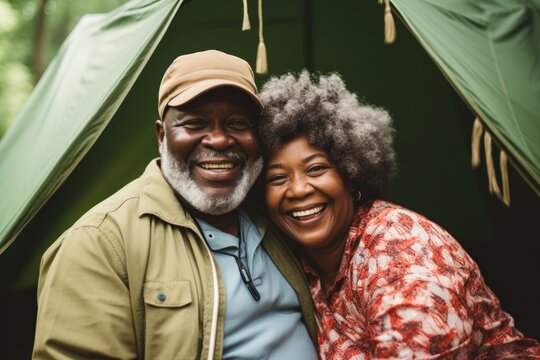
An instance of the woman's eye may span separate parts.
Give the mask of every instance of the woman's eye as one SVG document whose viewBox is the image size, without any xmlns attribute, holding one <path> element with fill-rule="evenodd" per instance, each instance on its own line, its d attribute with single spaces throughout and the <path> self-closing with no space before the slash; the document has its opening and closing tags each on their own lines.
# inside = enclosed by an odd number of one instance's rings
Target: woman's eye
<svg viewBox="0 0 540 360">
<path fill-rule="evenodd" d="M 307 168 L 306 173 L 309 175 L 316 176 L 324 173 L 329 167 L 328 165 L 320 164 L 316 164 Z"/>
<path fill-rule="evenodd" d="M 275 174 L 277 175 L 273 175 L 267 178 L 267 183 L 271 185 L 280 185 L 284 183 L 287 179 L 287 176 L 283 174 Z"/>
<path fill-rule="evenodd" d="M 227 124 L 229 128 L 230 128 L 237 131 L 243 131 L 248 130 L 252 128 L 252 124 L 249 120 L 241 119 L 230 119 Z"/>
</svg>

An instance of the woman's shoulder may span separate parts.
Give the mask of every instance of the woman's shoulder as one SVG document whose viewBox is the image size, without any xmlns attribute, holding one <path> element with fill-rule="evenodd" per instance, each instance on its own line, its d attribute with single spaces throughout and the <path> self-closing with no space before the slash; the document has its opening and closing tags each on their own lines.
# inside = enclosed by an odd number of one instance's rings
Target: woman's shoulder
<svg viewBox="0 0 540 360">
<path fill-rule="evenodd" d="M 361 242 L 357 252 L 366 265 L 370 267 L 372 275 L 382 272 L 389 272 L 393 274 L 392 278 L 414 274 L 418 275 L 422 274 L 431 278 L 442 272 L 447 274 L 458 271 L 457 276 L 466 278 L 471 271 L 476 269 L 476 265 L 457 241 L 444 229 L 420 214 L 387 201 L 377 200 L 371 204 L 368 211 L 364 213 L 364 220 L 361 232 Z"/>
<path fill-rule="evenodd" d="M 387 201 L 377 200 L 371 204 L 368 211 L 364 215 L 364 227 L 363 231 L 365 235 L 376 236 L 378 240 L 391 240 L 408 239 L 413 238 L 417 241 L 423 243 L 431 238 L 433 241 L 432 245 L 438 246 L 448 242 L 453 243 L 457 241 L 443 228 L 434 222 L 428 219 L 424 216 L 414 211 L 392 203 Z"/>
<path fill-rule="evenodd" d="M 369 218 L 370 223 L 383 221 L 392 223 L 395 222 L 415 220 L 421 222 L 423 221 L 432 222 L 424 216 L 412 210 L 385 200 L 375 200 L 369 205 L 369 209 L 366 214 L 366 218 Z"/>
</svg>

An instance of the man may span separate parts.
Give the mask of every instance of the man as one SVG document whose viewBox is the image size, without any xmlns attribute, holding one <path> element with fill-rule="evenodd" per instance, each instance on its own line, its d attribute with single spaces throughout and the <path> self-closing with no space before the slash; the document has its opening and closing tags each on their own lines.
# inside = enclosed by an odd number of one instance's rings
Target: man
<svg viewBox="0 0 540 360">
<path fill-rule="evenodd" d="M 251 68 L 242 59 L 216 51 L 206 51 L 178 57 L 165 72 L 159 91 L 159 119 L 155 125 L 161 158 L 150 163 L 143 175 L 89 211 L 57 240 L 45 254 L 42 260 L 38 290 L 38 317 L 33 357 L 37 359 L 117 358 L 178 359 L 315 359 L 313 307 L 299 265 L 281 241 L 267 225 L 267 219 L 242 204 L 262 167 L 255 127 L 261 108 Z"/>
</svg>

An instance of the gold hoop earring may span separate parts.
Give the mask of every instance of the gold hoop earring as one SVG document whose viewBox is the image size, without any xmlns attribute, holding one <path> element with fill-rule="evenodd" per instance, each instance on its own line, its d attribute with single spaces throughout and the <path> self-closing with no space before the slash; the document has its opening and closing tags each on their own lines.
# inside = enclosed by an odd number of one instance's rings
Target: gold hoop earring
<svg viewBox="0 0 540 360">
<path fill-rule="evenodd" d="M 358 190 L 356 190 L 351 193 L 351 194 L 353 201 L 354 202 L 358 202 L 361 198 L 362 195 L 360 191 Z"/>
</svg>

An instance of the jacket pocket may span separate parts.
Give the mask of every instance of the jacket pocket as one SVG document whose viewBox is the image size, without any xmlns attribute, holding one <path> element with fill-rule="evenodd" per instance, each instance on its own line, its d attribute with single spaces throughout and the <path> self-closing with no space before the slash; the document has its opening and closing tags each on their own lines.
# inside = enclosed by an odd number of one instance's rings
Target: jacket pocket
<svg viewBox="0 0 540 360">
<path fill-rule="evenodd" d="M 198 350 L 200 346 L 199 305 L 196 292 L 191 287 L 190 281 L 184 280 L 174 280 L 176 281 L 148 282 L 143 285 L 143 295 L 145 314 L 144 326 L 145 334 L 145 359 L 194 359 L 198 357 Z"/>
<path fill-rule="evenodd" d="M 185 281 L 154 282 L 149 282 L 145 283 L 143 293 L 144 301 L 147 305 L 159 307 L 169 307 L 173 308 L 178 307 L 182 307 L 191 303 L 192 301 L 190 285 L 189 281 L 183 280 Z"/>
</svg>

